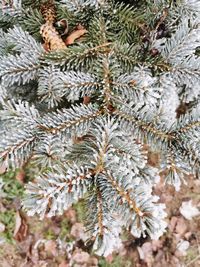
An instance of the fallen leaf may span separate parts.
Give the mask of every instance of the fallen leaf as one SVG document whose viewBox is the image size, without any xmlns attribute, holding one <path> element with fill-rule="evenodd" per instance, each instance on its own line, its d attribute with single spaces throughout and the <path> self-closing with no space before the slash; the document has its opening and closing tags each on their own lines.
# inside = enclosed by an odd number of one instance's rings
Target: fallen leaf
<svg viewBox="0 0 200 267">
<path fill-rule="evenodd" d="M 22 215 L 19 210 L 18 212 L 17 210 L 15 220 L 15 228 L 13 236 L 16 240 L 20 242 L 21 241 L 25 239 L 27 235 L 28 230 L 28 226 L 26 222 L 26 220 Z"/>
<path fill-rule="evenodd" d="M 28 235 L 26 239 L 18 243 L 18 248 L 19 248 L 21 253 L 26 255 L 27 259 L 28 257 L 31 258 L 32 256 L 32 246 L 34 237 L 32 235 Z"/>
<path fill-rule="evenodd" d="M 161 240 L 152 240 L 151 244 L 152 242 L 152 249 L 154 252 L 157 251 L 163 247 L 163 241 Z"/>
<path fill-rule="evenodd" d="M 170 222 L 169 226 L 168 226 L 171 232 L 173 232 L 175 228 L 178 221 L 178 217 L 173 216 L 170 221 Z"/>
<path fill-rule="evenodd" d="M 4 162 L 0 165 L 0 175 L 5 173 L 7 169 L 7 167 Z"/>
<path fill-rule="evenodd" d="M 154 167 L 157 167 L 159 163 L 160 158 L 160 154 L 158 153 L 154 153 L 156 152 L 149 151 L 148 154 L 148 164 L 149 164 Z"/>
<path fill-rule="evenodd" d="M 140 259 L 143 260 L 145 259 L 144 253 L 141 247 L 138 246 L 137 249 L 139 256 Z"/>
<path fill-rule="evenodd" d="M 111 254 L 106 257 L 106 261 L 110 264 L 111 264 L 114 258 L 112 254 Z"/>
<path fill-rule="evenodd" d="M 72 226 L 70 234 L 77 240 L 81 240 L 86 241 L 88 237 L 87 237 L 84 226 L 82 223 L 76 223 Z"/>
<path fill-rule="evenodd" d="M 150 267 L 152 266 L 153 260 L 153 250 L 152 243 L 150 242 L 146 242 L 141 246 L 143 247 L 137 247 L 139 253 L 140 259 L 144 261 L 145 263 L 146 261 L 147 266 Z"/>
<path fill-rule="evenodd" d="M 75 210 L 71 208 L 70 208 L 65 212 L 65 216 L 69 219 L 69 221 L 73 224 L 77 221 L 76 214 Z"/>
<path fill-rule="evenodd" d="M 98 263 L 98 259 L 94 257 L 90 258 L 89 262 L 89 266 L 94 267 L 98 267 L 99 266 Z"/>
<path fill-rule="evenodd" d="M 45 242 L 45 251 L 47 252 L 49 252 L 54 256 L 58 255 L 57 254 L 57 246 L 56 242 L 52 240 L 49 240 Z"/>
<path fill-rule="evenodd" d="M 178 217 L 177 223 L 175 228 L 175 232 L 181 236 L 185 234 L 188 228 L 186 221 L 185 222 L 184 218 L 180 217 L 179 219 Z"/>
<path fill-rule="evenodd" d="M 66 45 L 70 45 L 74 43 L 74 41 L 82 36 L 86 33 L 87 33 L 87 31 L 83 26 L 79 25 L 78 25 L 76 29 L 77 30 L 75 30 L 66 38 L 65 43 Z"/>
<path fill-rule="evenodd" d="M 89 259 L 90 259 L 90 255 L 86 252 L 83 251 L 79 249 L 78 248 L 72 256 L 71 261 L 74 263 L 79 263 L 83 264 L 84 263 L 88 263 Z"/>
<path fill-rule="evenodd" d="M 89 96 L 84 96 L 83 99 L 83 104 L 85 104 L 86 105 L 90 103 L 91 99 Z"/>
<path fill-rule="evenodd" d="M 69 265 L 65 260 L 61 262 L 58 267 L 69 267 Z"/>
<path fill-rule="evenodd" d="M 25 179 L 25 171 L 21 168 L 17 173 L 15 179 L 16 177 L 16 180 L 23 184 Z"/>
<path fill-rule="evenodd" d="M 197 207 L 196 207 L 192 204 L 192 200 L 184 202 L 183 202 L 179 210 L 180 210 L 180 213 L 188 220 L 192 220 L 193 218 L 194 217 L 200 215 L 200 212 Z"/>
<path fill-rule="evenodd" d="M 184 235 L 185 239 L 189 240 L 192 235 L 192 232 L 188 232 Z"/>
<path fill-rule="evenodd" d="M 64 31 L 63 32 L 61 35 L 62 36 L 67 34 L 69 30 L 68 24 L 68 20 L 66 19 L 62 19 L 56 23 L 59 27 L 62 27 Z"/>
</svg>

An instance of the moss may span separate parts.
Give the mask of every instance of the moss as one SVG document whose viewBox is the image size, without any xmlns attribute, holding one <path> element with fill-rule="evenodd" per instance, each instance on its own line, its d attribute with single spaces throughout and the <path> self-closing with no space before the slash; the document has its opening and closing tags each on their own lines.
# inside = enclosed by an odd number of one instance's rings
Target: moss
<svg viewBox="0 0 200 267">
<path fill-rule="evenodd" d="M 17 171 L 10 171 L 6 173 L 1 175 L 0 176 L 1 180 L 2 178 L 2 183 L 3 185 L 1 189 L 2 195 L 2 203 L 5 209 L 5 211 L 0 212 L 0 222 L 4 224 L 5 226 L 5 231 L 1 233 L 0 232 L 0 237 L 2 237 L 8 243 L 14 243 L 13 234 L 15 226 L 15 216 L 16 212 L 14 204 L 13 204 L 15 199 L 17 198 L 21 199 L 24 195 L 24 188 L 22 184 L 18 181 L 15 179 Z"/>
<path fill-rule="evenodd" d="M 0 237 L 3 237 L 7 243 L 12 243 L 14 242 L 13 238 L 13 234 L 15 226 L 15 211 L 13 210 L 9 210 L 11 211 L 0 212 L 0 222 L 4 224 L 5 226 L 5 231 L 1 233 L 0 232 Z"/>
<path fill-rule="evenodd" d="M 132 263 L 130 261 L 126 260 L 119 256 L 116 256 L 113 261 L 112 263 L 105 262 L 107 261 L 103 258 L 99 260 L 99 267 L 132 267 Z"/>
<path fill-rule="evenodd" d="M 0 176 L 2 179 L 4 184 L 3 189 L 3 191 L 5 195 L 5 199 L 10 201 L 17 197 L 21 198 L 19 199 L 23 198 L 24 194 L 24 188 L 22 184 L 18 181 L 15 179 L 17 171 L 13 172 L 14 171 L 10 171 Z"/>
<path fill-rule="evenodd" d="M 80 201 L 77 203 L 73 205 L 73 207 L 76 211 L 77 215 L 77 219 L 79 223 L 80 222 L 84 223 L 86 218 L 86 210 L 84 201 L 82 201 L 84 200 Z"/>
<path fill-rule="evenodd" d="M 193 261 L 199 254 L 198 247 L 191 247 L 187 252 L 187 254 L 184 259 L 185 263 L 189 263 Z"/>
<path fill-rule="evenodd" d="M 51 229 L 46 229 L 48 230 L 44 232 L 44 238 L 48 240 L 56 240 L 56 236 L 53 230 Z"/>
<path fill-rule="evenodd" d="M 69 236 L 71 228 L 70 225 L 69 220 L 67 218 L 63 218 L 63 221 L 62 219 L 60 227 L 60 231 L 59 235 L 60 239 L 64 239 Z"/>
</svg>

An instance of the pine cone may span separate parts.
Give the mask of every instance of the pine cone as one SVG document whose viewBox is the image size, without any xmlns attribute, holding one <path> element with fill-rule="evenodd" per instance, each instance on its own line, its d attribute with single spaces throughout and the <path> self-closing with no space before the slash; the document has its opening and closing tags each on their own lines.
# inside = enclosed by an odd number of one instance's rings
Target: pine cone
<svg viewBox="0 0 200 267">
<path fill-rule="evenodd" d="M 52 3 L 47 3 L 41 6 L 41 12 L 46 22 L 51 23 L 53 24 L 55 21 L 56 16 L 55 7 L 53 3 L 51 2 Z"/>
<path fill-rule="evenodd" d="M 52 23 L 46 23 L 42 25 L 40 29 L 40 32 L 45 42 L 45 46 L 50 50 L 57 50 L 66 48 L 66 46 L 64 42 L 61 37 L 60 37 L 58 33 Z"/>
</svg>

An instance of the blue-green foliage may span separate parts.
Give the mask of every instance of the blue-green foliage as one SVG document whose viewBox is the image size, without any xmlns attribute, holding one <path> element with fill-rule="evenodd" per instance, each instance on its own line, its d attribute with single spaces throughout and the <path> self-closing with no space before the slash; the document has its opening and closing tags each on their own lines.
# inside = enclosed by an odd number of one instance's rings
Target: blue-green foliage
<svg viewBox="0 0 200 267">
<path fill-rule="evenodd" d="M 164 205 L 157 203 L 158 199 L 152 192 L 153 187 L 159 180 L 159 171 L 165 171 L 167 182 L 174 185 L 178 191 L 181 181 L 187 182 L 186 175 L 190 174 L 199 175 L 200 161 L 200 145 L 199 140 L 200 122 L 199 118 L 200 110 L 199 102 L 200 86 L 200 60 L 197 51 L 200 46 L 200 29 L 199 25 L 200 9 L 198 0 L 166 1 L 146 1 L 135 7 L 104 0 L 94 0 L 56 1 L 57 13 L 57 20 L 64 19 L 68 20 L 69 34 L 78 23 L 83 24 L 87 32 L 81 39 L 61 50 L 47 52 L 41 45 L 42 39 L 39 33 L 43 20 L 39 7 L 45 1 L 16 1 L 16 6 L 8 7 L 0 20 L 2 26 L 0 44 L 0 74 L 1 80 L 0 97 L 1 103 L 0 118 L 1 122 L 0 163 L 5 169 L 21 167 L 30 160 L 40 171 L 34 182 L 28 184 L 24 206 L 30 215 L 38 214 L 42 217 L 58 215 L 85 196 L 88 210 L 87 228 L 94 242 L 94 250 L 101 255 L 107 255 L 121 245 L 120 234 L 124 226 L 136 237 L 148 235 L 152 238 L 158 238 L 166 228 Z M 160 153 L 159 169 L 149 165 L 147 153 L 149 149 Z M 9 24 L 5 27 L 4 16 L 9 16 Z M 184 105 L 185 111 L 180 114 L 180 109 Z"/>
</svg>

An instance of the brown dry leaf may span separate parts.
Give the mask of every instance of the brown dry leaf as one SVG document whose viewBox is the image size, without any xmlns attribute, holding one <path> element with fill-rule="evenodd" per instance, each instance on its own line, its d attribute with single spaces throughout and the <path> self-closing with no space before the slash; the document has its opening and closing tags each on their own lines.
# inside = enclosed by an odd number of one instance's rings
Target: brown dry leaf
<svg viewBox="0 0 200 267">
<path fill-rule="evenodd" d="M 1 267 L 12 267 L 12 266 L 6 259 L 2 259 L 4 260 L 0 263 L 2 264 Z"/>
<path fill-rule="evenodd" d="M 32 235 L 28 235 L 27 238 L 19 243 L 18 242 L 18 247 L 20 250 L 20 252 L 23 256 L 23 254 L 26 255 L 27 258 L 31 258 L 32 256 L 31 250 L 32 250 L 33 241 L 34 237 Z"/>
<path fill-rule="evenodd" d="M 70 208 L 64 213 L 65 215 L 69 220 L 73 225 L 77 220 L 76 215 L 76 214 L 75 210 L 71 208 Z"/>
<path fill-rule="evenodd" d="M 98 267 L 99 266 L 98 263 L 98 259 L 94 257 L 91 257 L 89 261 L 89 266 L 94 267 Z"/>
<path fill-rule="evenodd" d="M 160 154 L 155 152 L 149 151 L 148 154 L 148 164 L 149 164 L 154 167 L 157 167 L 159 164 L 160 158 Z"/>
<path fill-rule="evenodd" d="M 185 234 L 187 231 L 188 227 L 185 219 L 181 217 L 179 219 L 178 217 L 177 223 L 175 228 L 175 232 L 181 236 Z"/>
<path fill-rule="evenodd" d="M 21 211 L 17 211 L 16 214 L 15 224 L 15 228 L 13 236 L 16 240 L 20 242 L 26 238 L 28 231 L 28 225 L 27 225 L 25 217 L 19 212 Z"/>
<path fill-rule="evenodd" d="M 150 242 L 145 242 L 140 249 L 138 249 L 139 254 L 141 259 L 145 262 L 146 262 L 146 263 L 148 267 L 152 267 L 154 265 L 152 265 L 154 260 L 153 259 L 153 250 L 152 243 Z"/>
<path fill-rule="evenodd" d="M 76 249 L 72 256 L 71 261 L 69 261 L 73 264 L 71 265 L 76 264 L 81 264 L 88 263 L 90 259 L 90 255 L 86 252 L 85 252 L 80 249 Z"/>
<path fill-rule="evenodd" d="M 152 248 L 154 252 L 157 251 L 163 247 L 163 241 L 161 240 L 152 240 L 151 244 L 152 242 Z"/>
<path fill-rule="evenodd" d="M 78 25 L 76 29 L 66 38 L 65 43 L 66 45 L 70 45 L 73 44 L 76 39 L 78 39 L 86 33 L 87 33 L 87 31 L 83 26 L 79 25 Z"/>
<path fill-rule="evenodd" d="M 26 175 L 24 170 L 21 168 L 17 173 L 15 179 L 16 177 L 16 180 L 23 184 L 25 179 L 25 175 Z"/>
<path fill-rule="evenodd" d="M 62 36 L 67 34 L 69 30 L 68 24 L 68 20 L 66 19 L 62 19 L 56 23 L 58 24 L 57 25 L 62 27 L 63 29 L 64 27 L 64 30 L 62 34 L 61 33 Z"/>
<path fill-rule="evenodd" d="M 84 96 L 83 99 L 83 104 L 85 104 L 86 105 L 90 103 L 91 99 L 89 96 Z"/>
<path fill-rule="evenodd" d="M 169 226 L 168 226 L 171 232 L 173 232 L 176 226 L 178 221 L 178 217 L 174 216 L 173 216 L 170 221 Z"/>
<path fill-rule="evenodd" d="M 106 257 L 106 261 L 111 264 L 114 258 L 115 257 L 111 254 Z"/>
<path fill-rule="evenodd" d="M 7 167 L 4 162 L 0 165 L 0 175 L 5 173 L 7 169 Z"/>
<path fill-rule="evenodd" d="M 58 255 L 57 254 L 57 246 L 56 242 L 52 240 L 49 240 L 45 242 L 45 251 L 52 254 L 54 256 Z"/>
<path fill-rule="evenodd" d="M 87 234 L 86 236 L 84 225 L 81 223 L 76 223 L 72 226 L 70 234 L 77 240 L 81 240 L 86 241 L 87 239 Z"/>
<path fill-rule="evenodd" d="M 192 234 L 192 232 L 188 231 L 190 232 L 187 232 L 184 236 L 186 240 L 189 240 L 191 238 Z"/>
<path fill-rule="evenodd" d="M 58 267 L 69 267 L 69 265 L 65 260 L 61 262 Z"/>
</svg>

